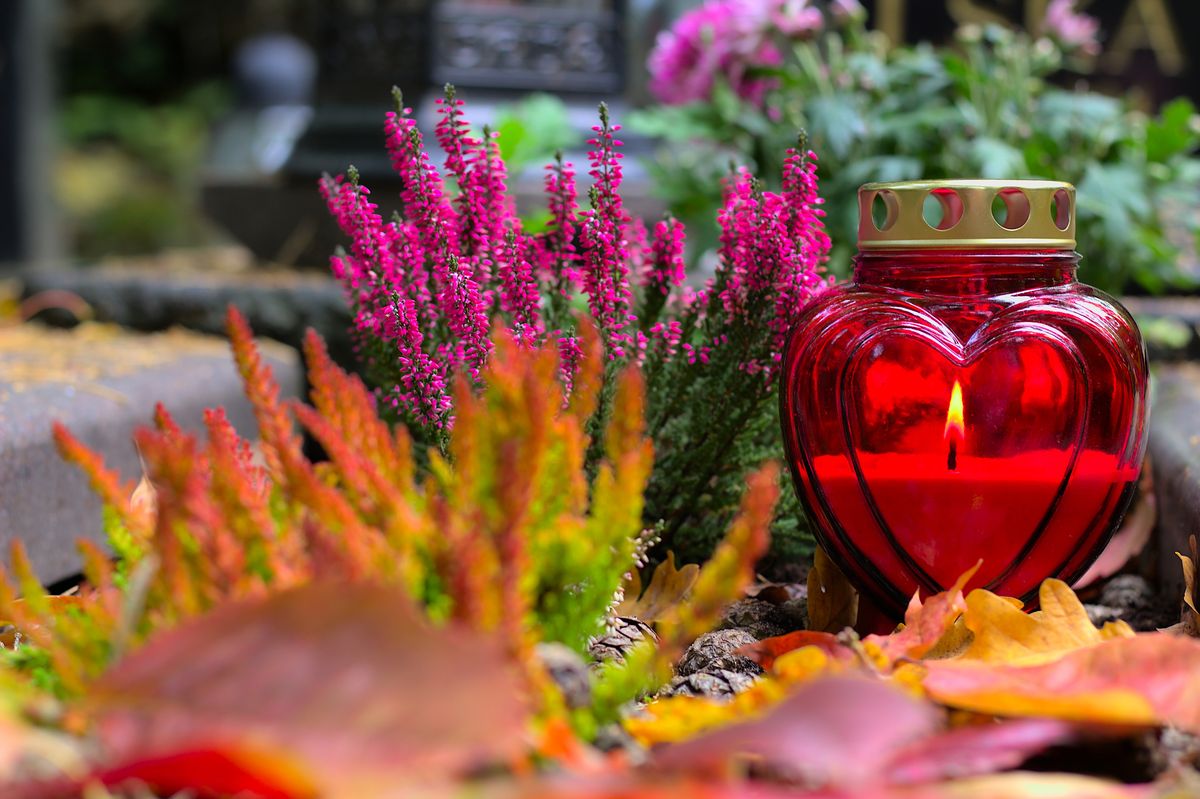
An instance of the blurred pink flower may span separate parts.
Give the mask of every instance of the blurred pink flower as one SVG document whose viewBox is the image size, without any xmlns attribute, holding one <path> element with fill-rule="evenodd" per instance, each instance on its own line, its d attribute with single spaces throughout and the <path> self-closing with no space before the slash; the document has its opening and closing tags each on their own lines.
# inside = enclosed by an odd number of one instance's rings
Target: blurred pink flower
<svg viewBox="0 0 1200 799">
<path fill-rule="evenodd" d="M 755 67 L 776 66 L 782 63 L 782 55 L 769 38 L 779 0 L 767 3 L 756 0 L 713 0 L 684 14 L 673 27 L 660 33 L 648 60 L 651 90 L 664 103 L 677 105 L 709 99 L 718 75 L 722 76 L 739 96 L 755 104 L 760 104 L 773 81 L 748 74 Z"/>
<path fill-rule="evenodd" d="M 1099 21 L 1093 16 L 1079 12 L 1075 7 L 1075 0 L 1052 0 L 1047 9 L 1042 28 L 1044 33 L 1057 41 L 1068 51 L 1078 51 L 1090 55 L 1097 55 L 1100 51 L 1099 34 Z"/>
<path fill-rule="evenodd" d="M 769 17 L 771 22 L 779 32 L 794 38 L 802 38 L 820 31 L 824 25 L 824 18 L 820 10 L 812 6 L 810 0 L 774 0 L 770 5 Z"/>
</svg>

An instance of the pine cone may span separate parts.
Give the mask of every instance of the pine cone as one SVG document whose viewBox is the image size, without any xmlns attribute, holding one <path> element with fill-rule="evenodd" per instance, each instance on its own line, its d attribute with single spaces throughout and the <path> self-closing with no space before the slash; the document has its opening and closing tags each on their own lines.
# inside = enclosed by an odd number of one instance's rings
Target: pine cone
<svg viewBox="0 0 1200 799">
<path fill-rule="evenodd" d="M 610 621 L 608 631 L 591 642 L 589 646 L 589 652 L 596 661 L 623 660 L 627 651 L 635 645 L 646 640 L 657 643 L 658 637 L 649 625 L 636 618 L 617 616 Z"/>
</svg>

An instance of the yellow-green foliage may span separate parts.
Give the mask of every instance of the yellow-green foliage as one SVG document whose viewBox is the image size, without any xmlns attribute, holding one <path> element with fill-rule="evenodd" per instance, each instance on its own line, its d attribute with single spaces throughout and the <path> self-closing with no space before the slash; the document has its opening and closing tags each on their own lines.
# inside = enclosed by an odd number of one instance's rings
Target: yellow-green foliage
<svg viewBox="0 0 1200 799">
<path fill-rule="evenodd" d="M 207 414 L 207 442 L 180 430 L 160 408 L 154 428 L 137 433 L 155 501 L 131 501 L 132 491 L 62 427 L 55 432 L 63 455 L 84 469 L 107 506 L 119 560 L 115 566 L 97 548 L 83 543 L 89 589 L 64 613 L 40 588 L 19 545 L 13 554 L 14 581 L 0 580 L 0 618 L 10 619 L 48 659 L 64 696 L 79 692 L 119 654 L 159 630 L 235 597 L 252 596 L 322 576 L 402 584 L 435 620 L 455 620 L 479 629 L 503 629 L 516 654 L 539 640 L 559 640 L 581 650 L 604 623 L 605 611 L 630 566 L 641 528 L 642 494 L 652 462 L 652 447 L 643 433 L 642 384 L 636 369 L 622 373 L 604 443 L 605 457 L 590 492 L 583 464 L 589 442 L 585 426 L 594 409 L 601 368 L 598 340 L 589 329 L 584 336 L 584 357 L 573 395 L 564 399 L 554 347 L 531 350 L 501 332 L 480 394 L 460 382 L 456 399 L 456 419 L 446 455 L 430 452 L 428 469 L 417 470 L 406 430 L 393 430 L 377 415 L 372 396 L 359 380 L 334 366 L 315 334 L 306 343 L 313 404 L 284 403 L 240 316 L 231 311 L 229 323 L 234 352 L 259 424 L 259 459 L 218 411 Z M 320 442 L 330 459 L 317 465 L 303 455 L 296 420 Z"/>
</svg>

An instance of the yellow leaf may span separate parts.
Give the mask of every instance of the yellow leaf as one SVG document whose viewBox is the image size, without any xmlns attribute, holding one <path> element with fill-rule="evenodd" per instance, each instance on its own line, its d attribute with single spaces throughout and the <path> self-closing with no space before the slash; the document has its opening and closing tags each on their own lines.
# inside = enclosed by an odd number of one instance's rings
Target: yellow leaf
<svg viewBox="0 0 1200 799">
<path fill-rule="evenodd" d="M 1094 777 L 1071 774 L 1024 772 L 1012 772 L 957 780 L 940 784 L 932 795 L 945 799 L 1129 799 L 1145 795 L 1134 787 Z"/>
<path fill-rule="evenodd" d="M 1191 732 L 1200 731 L 1200 675 L 1195 666 L 1200 660 L 1200 641 L 1162 633 L 1150 633 L 1117 638 L 1067 652 L 1053 661 L 1038 663 L 989 663 L 968 660 L 928 661 L 917 666 L 925 673 L 921 682 L 930 697 L 950 707 L 993 715 L 1051 717 L 1071 721 L 1126 726 L 1175 726 Z"/>
<path fill-rule="evenodd" d="M 808 608 L 809 630 L 821 632 L 837 633 L 848 627 L 853 626 L 857 619 L 858 607 L 858 593 L 822 548 L 817 547 L 814 556 L 814 564 L 808 575 Z"/>
<path fill-rule="evenodd" d="M 1050 579 L 1042 584 L 1039 594 L 1041 610 L 1028 615 L 1006 599 L 981 589 L 970 592 L 966 600 L 965 624 L 974 637 L 970 645 L 962 655 L 963 659 L 995 663 L 1029 664 L 1048 662 L 1076 649 L 1097 644 L 1106 639 L 1133 636 L 1133 631 L 1123 621 L 1106 624 L 1104 631 L 1098 630 L 1088 617 L 1085 609 L 1068 585 L 1058 580 Z"/>
</svg>

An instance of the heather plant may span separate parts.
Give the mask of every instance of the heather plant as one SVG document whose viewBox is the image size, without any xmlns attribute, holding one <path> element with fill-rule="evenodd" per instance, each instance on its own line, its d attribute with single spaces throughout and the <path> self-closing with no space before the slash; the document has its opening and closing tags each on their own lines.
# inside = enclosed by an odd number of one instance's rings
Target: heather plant
<svg viewBox="0 0 1200 799">
<path fill-rule="evenodd" d="M 485 366 L 493 357 L 489 332 L 498 319 L 510 328 L 519 347 L 535 347 L 547 341 L 560 351 L 560 377 L 567 397 L 594 390 L 596 406 L 588 430 L 600 431 L 614 418 L 617 377 L 629 363 L 641 366 L 646 384 L 647 431 L 658 456 L 645 493 L 644 518 L 681 557 L 700 560 L 709 553 L 731 516 L 748 470 L 777 452 L 773 384 L 786 329 L 823 285 L 822 266 L 829 248 L 816 181 L 816 157 L 802 141 L 783 158 L 780 191 L 770 192 L 746 169 L 724 176 L 719 260 L 714 277 L 700 290 L 685 285 L 683 224 L 669 216 L 647 228 L 623 207 L 620 130 L 602 104 L 588 158 L 587 208 L 579 208 L 575 167 L 559 157 L 545 169 L 548 221 L 538 233 L 526 233 L 506 189 L 506 173 L 494 132 L 474 136 L 452 87 L 447 87 L 435 136 L 445 154 L 444 171 L 435 168 L 411 113 L 400 100 L 385 122 L 386 145 L 400 182 L 403 212 L 385 221 L 355 172 L 322 179 L 320 190 L 351 244 L 332 258 L 332 271 L 344 283 L 362 356 L 383 403 L 421 439 L 444 447 L 460 411 L 448 388 L 453 373 L 462 371 L 476 390 L 486 390 Z M 604 368 L 597 386 L 579 386 L 579 309 L 597 326 L 604 353 Z M 810 543 L 793 503 L 777 529 L 777 556 L 803 556 Z M 594 435 L 586 466 L 590 475 L 602 452 Z"/>
<path fill-rule="evenodd" d="M 1090 91 L 1082 80 L 1068 90 L 1053 82 L 1065 67 L 1085 76 L 1100 45 L 1098 23 L 1071 0 L 1051 1 L 1038 30 L 1030 32 L 995 26 L 963 26 L 949 45 L 893 46 L 883 34 L 866 28 L 866 10 L 855 0 L 711 0 L 686 13 L 660 37 L 648 60 L 649 84 L 664 105 L 641 111 L 631 122 L 639 131 L 668 139 L 668 145 L 647 165 L 661 194 L 690 227 L 697 251 L 716 246 L 708 220 L 724 199 L 715 185 L 727 160 L 751 164 L 763 177 L 775 176 L 791 130 L 804 127 L 822 156 L 821 175 L 829 226 L 837 245 L 831 255 L 830 270 L 847 275 L 857 227 L 857 187 L 866 182 L 967 177 L 1052 179 L 1070 181 L 1079 187 L 1078 232 L 1088 282 L 1114 292 L 1134 287 L 1155 292 L 1192 282 L 1179 263 L 1200 229 L 1196 223 L 1200 169 L 1195 107 L 1185 98 L 1167 104 L 1157 116 L 1139 112 L 1129 101 Z"/>
<path fill-rule="evenodd" d="M 235 357 L 260 429 L 259 458 L 218 410 L 206 413 L 207 442 L 181 430 L 161 407 L 153 426 L 136 434 L 146 467 L 145 484 L 133 491 L 61 426 L 54 433 L 63 456 L 83 469 L 104 501 L 114 562 L 92 542 L 80 542 L 87 584 L 80 597 L 49 597 L 37 580 L 18 540 L 11 559 L 15 581 L 0 578 L 0 615 L 21 631 L 24 642 L 3 661 L 61 697 L 79 697 L 111 664 L 165 629 L 228 604 L 322 581 L 396 585 L 434 622 L 501 636 L 514 660 L 528 670 L 535 693 L 549 690 L 534 664 L 533 645 L 555 640 L 584 653 L 590 638 L 603 633 L 612 606 L 647 542 L 642 522 L 642 498 L 654 453 L 645 432 L 642 378 L 635 365 L 626 365 L 613 377 L 613 414 L 599 438 L 600 455 L 589 487 L 584 465 L 603 367 L 599 336 L 588 322 L 578 326 L 573 390 L 568 397 L 558 377 L 561 361 L 556 343 L 528 346 L 500 327 L 488 342 L 493 356 L 482 369 L 480 392 L 462 375 L 453 389 L 456 419 L 444 452 L 433 451 L 419 471 L 408 429 L 386 424 L 365 384 L 335 367 L 315 333 L 305 342 L 313 403 L 284 402 L 241 317 L 231 311 L 229 326 Z M 700 631 L 692 619 L 708 621 L 753 578 L 752 565 L 763 553 L 776 492 L 775 472 L 769 469 L 751 481 L 744 508 L 697 588 L 698 606 L 667 622 L 662 653 L 646 656 L 640 676 L 612 667 L 599 678 L 618 702 L 628 699 L 618 686 L 645 689 L 669 674 L 668 659 Z M 315 464 L 304 456 L 296 421 L 324 447 L 329 460 Z M 596 729 L 586 712 L 575 721 L 584 731 Z M 550 690 L 547 713 L 557 705 Z"/>
</svg>

